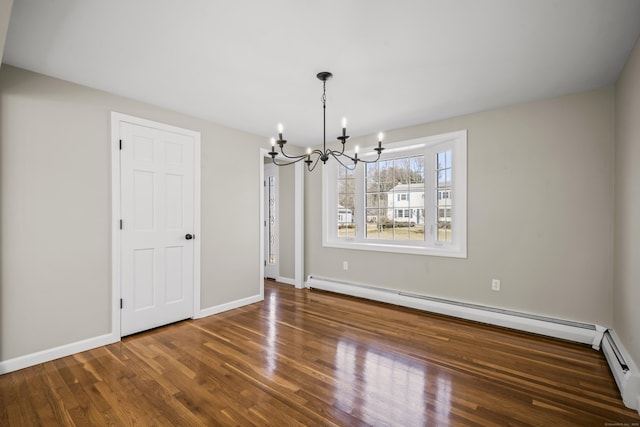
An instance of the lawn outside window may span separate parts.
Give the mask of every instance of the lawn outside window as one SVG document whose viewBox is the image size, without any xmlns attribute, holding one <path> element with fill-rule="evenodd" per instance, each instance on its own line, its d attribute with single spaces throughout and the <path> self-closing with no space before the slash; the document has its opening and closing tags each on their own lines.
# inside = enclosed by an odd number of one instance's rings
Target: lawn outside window
<svg viewBox="0 0 640 427">
<path fill-rule="evenodd" d="M 380 160 L 372 164 L 359 163 L 354 170 L 348 170 L 336 162 L 327 162 L 323 169 L 323 245 L 329 247 L 466 258 L 466 228 L 467 220 L 466 207 L 467 167 L 466 160 L 467 134 L 464 130 L 455 132 L 386 144 Z M 366 161 L 371 158 L 361 155 Z M 373 150 L 364 149 L 365 154 Z"/>
</svg>

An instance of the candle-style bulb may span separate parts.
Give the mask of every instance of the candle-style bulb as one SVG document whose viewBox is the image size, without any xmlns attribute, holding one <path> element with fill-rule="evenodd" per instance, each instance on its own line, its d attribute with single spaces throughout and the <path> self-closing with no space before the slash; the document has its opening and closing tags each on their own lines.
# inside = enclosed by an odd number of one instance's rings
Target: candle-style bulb
<svg viewBox="0 0 640 427">
<path fill-rule="evenodd" d="M 270 143 L 272 147 L 275 147 L 275 138 L 271 137 L 273 138 L 270 138 Z"/>
<path fill-rule="evenodd" d="M 346 117 L 343 117 L 342 120 L 342 128 L 345 129 L 346 129 L 347 124 L 347 120 Z"/>
<path fill-rule="evenodd" d="M 357 155 L 359 150 L 359 146 L 356 145 L 355 148 L 355 154 Z"/>
<path fill-rule="evenodd" d="M 280 134 L 282 134 L 283 130 L 283 126 L 280 122 L 277 127 L 279 135 Z"/>
<path fill-rule="evenodd" d="M 379 142 L 382 142 L 384 138 L 384 136 L 383 132 L 381 132 L 378 134 L 378 138 Z"/>
<path fill-rule="evenodd" d="M 309 146 L 307 149 L 307 155 L 310 155 L 311 153 L 311 149 Z"/>
</svg>

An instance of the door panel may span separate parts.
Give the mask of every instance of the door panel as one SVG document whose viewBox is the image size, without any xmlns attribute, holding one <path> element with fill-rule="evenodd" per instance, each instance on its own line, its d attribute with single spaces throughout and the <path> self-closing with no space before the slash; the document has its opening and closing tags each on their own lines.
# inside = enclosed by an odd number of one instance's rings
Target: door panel
<svg viewBox="0 0 640 427">
<path fill-rule="evenodd" d="M 167 174 L 165 178 L 165 184 L 166 216 L 166 228 L 172 230 L 180 230 L 184 227 L 182 214 L 183 214 L 182 204 L 183 194 L 183 177 L 180 175 Z"/>
<path fill-rule="evenodd" d="M 155 174 L 151 172 L 136 170 L 133 173 L 134 182 L 133 183 L 133 200 L 134 230 L 140 232 L 144 231 L 153 232 L 155 229 L 155 219 L 154 210 L 155 202 L 154 198 L 155 192 Z"/>
<path fill-rule="evenodd" d="M 155 280 L 154 267 L 155 253 L 154 249 L 138 249 L 133 251 L 134 296 L 133 301 L 134 310 L 140 310 L 150 308 L 155 305 Z"/>
<path fill-rule="evenodd" d="M 183 247 L 169 247 L 165 249 L 166 275 L 166 299 L 167 303 L 175 303 L 181 301 L 184 297 L 183 251 Z"/>
<path fill-rule="evenodd" d="M 121 232 L 121 294 L 123 301 L 121 313 L 121 335 L 126 335 L 177 321 L 193 316 L 194 272 L 194 240 L 186 240 L 185 235 L 194 232 L 194 141 L 193 137 L 121 121 L 120 132 L 122 141 L 121 160 L 121 214 L 123 221 L 123 228 Z"/>
</svg>

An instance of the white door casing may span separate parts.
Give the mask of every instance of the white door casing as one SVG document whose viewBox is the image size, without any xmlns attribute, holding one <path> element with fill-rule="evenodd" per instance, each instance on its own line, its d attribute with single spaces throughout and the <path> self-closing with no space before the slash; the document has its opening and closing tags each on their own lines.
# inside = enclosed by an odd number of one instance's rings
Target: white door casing
<svg viewBox="0 0 640 427">
<path fill-rule="evenodd" d="M 117 289 L 115 272 L 119 269 L 120 311 L 120 332 L 122 336 L 196 316 L 199 306 L 199 141 L 199 133 L 114 113 L 112 123 L 122 147 L 119 151 L 119 227 L 119 246 L 118 263 L 114 255 L 114 295 Z"/>
</svg>

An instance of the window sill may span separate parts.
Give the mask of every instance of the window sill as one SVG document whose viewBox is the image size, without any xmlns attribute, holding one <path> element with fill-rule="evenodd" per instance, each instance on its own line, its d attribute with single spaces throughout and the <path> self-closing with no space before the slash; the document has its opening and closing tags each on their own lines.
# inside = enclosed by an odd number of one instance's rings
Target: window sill
<svg viewBox="0 0 640 427">
<path fill-rule="evenodd" d="M 323 247 L 325 247 L 360 250 L 382 252 L 409 254 L 420 255 L 446 257 L 455 258 L 467 258 L 466 248 L 463 249 L 455 246 L 429 247 L 414 245 L 389 244 L 377 242 L 364 242 L 344 240 L 336 241 L 323 241 Z"/>
</svg>

